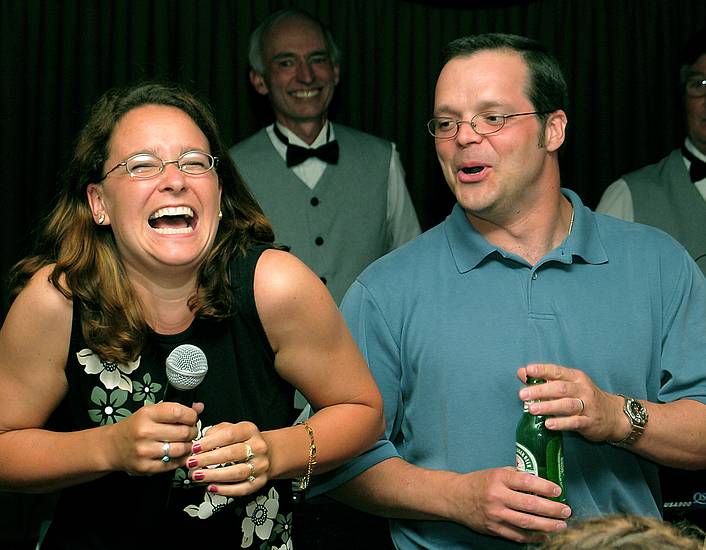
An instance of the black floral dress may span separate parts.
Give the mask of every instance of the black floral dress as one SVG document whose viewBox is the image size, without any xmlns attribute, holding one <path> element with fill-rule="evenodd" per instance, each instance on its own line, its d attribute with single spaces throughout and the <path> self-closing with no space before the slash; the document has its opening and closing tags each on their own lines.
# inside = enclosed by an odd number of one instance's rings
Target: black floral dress
<svg viewBox="0 0 706 550">
<path fill-rule="evenodd" d="M 48 424 L 52 430 L 73 431 L 119 422 L 143 406 L 162 401 L 166 386 L 165 359 L 176 346 L 186 343 L 196 345 L 203 350 L 208 360 L 209 371 L 193 397 L 206 405 L 198 423 L 199 439 L 213 426 L 221 422 L 253 421 L 262 431 L 290 425 L 294 419 L 293 388 L 278 376 L 273 365 L 274 356 L 255 309 L 253 290 L 253 275 L 258 258 L 267 247 L 262 245 L 233 260 L 232 272 L 237 308 L 237 315 L 227 321 L 196 319 L 185 333 L 170 336 L 151 334 L 147 345 L 137 360 L 126 365 L 104 362 L 85 345 L 78 322 L 79 304 L 74 304 L 74 323 L 66 370 L 70 390 Z M 292 513 L 291 480 L 272 482 L 257 493 L 238 500 L 214 495 L 190 480 L 184 468 L 168 474 L 149 476 L 130 476 L 125 473 L 115 473 L 62 490 L 54 517 L 41 549 L 196 548 L 246 548 L 265 550 L 292 549 Z"/>
</svg>

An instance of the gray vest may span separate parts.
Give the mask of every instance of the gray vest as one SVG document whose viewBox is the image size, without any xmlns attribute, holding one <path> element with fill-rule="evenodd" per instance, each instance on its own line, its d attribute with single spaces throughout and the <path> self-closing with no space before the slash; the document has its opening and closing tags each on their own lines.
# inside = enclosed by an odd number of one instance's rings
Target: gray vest
<svg viewBox="0 0 706 550">
<path fill-rule="evenodd" d="M 658 163 L 644 167 L 623 177 L 629 187 L 633 203 L 635 221 L 660 228 L 671 235 L 682 244 L 696 261 L 702 271 L 706 274 L 706 202 L 689 178 L 680 150 L 677 149 Z"/>
<path fill-rule="evenodd" d="M 297 177 L 274 148 L 264 129 L 231 148 L 229 152 L 242 176 L 273 226 L 277 241 L 290 247 L 292 252 L 305 263 L 324 281 L 337 304 L 357 275 L 371 262 L 389 251 L 391 240 L 390 231 L 386 221 L 388 177 L 392 148 L 389 142 L 336 123 L 335 132 L 340 149 L 339 164 L 327 166 L 321 178 L 313 190 Z"/>
</svg>

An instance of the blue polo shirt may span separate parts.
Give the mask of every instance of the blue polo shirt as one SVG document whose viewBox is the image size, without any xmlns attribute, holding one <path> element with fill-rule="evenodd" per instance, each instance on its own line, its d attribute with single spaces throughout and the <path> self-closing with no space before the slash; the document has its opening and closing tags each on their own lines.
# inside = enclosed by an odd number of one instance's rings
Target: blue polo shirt
<svg viewBox="0 0 706 550">
<path fill-rule="evenodd" d="M 443 223 L 373 263 L 356 279 L 342 303 L 343 314 L 376 379 L 385 401 L 386 435 L 372 450 L 346 465 L 318 490 L 325 490 L 357 475 L 377 462 L 396 455 L 421 467 L 463 472 L 514 465 L 515 427 L 522 411 L 516 369 L 530 362 L 551 362 L 585 371 L 601 389 L 659 403 L 686 398 L 706 403 L 706 284 L 702 273 L 680 244 L 660 230 L 594 213 L 584 206 L 574 192 L 562 190 L 575 208 L 573 233 L 534 266 L 486 241 L 469 222 L 458 204 Z M 568 501 L 576 518 L 614 512 L 660 515 L 660 503 L 657 465 L 628 451 L 602 443 L 592 443 L 571 432 L 564 433 Z M 479 549 L 518 548 L 514 543 L 478 534 L 458 524 L 439 521 L 391 520 L 392 534 L 398 548 Z"/>
</svg>

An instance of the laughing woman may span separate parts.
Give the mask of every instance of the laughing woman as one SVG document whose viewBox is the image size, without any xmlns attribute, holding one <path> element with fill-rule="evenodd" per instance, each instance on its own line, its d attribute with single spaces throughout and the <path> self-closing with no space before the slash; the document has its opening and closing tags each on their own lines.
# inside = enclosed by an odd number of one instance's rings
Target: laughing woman
<svg viewBox="0 0 706 550">
<path fill-rule="evenodd" d="M 274 246 L 271 228 L 225 152 L 210 110 L 190 93 L 173 85 L 147 84 L 108 92 L 98 101 L 79 136 L 61 195 L 40 231 L 34 253 L 12 269 L 16 297 L 0 332 L 0 489 L 34 492 L 61 490 L 59 503 L 42 548 L 198 547 L 292 548 L 291 478 L 306 486 L 312 474 L 333 468 L 369 447 L 383 431 L 380 394 L 324 285 L 299 259 Z M 209 366 L 205 379 L 195 390 L 192 406 L 163 400 L 166 387 L 165 360 L 174 347 L 192 343 L 204 352 Z M 293 388 L 298 388 L 317 411 L 306 423 L 293 426 Z"/>
</svg>

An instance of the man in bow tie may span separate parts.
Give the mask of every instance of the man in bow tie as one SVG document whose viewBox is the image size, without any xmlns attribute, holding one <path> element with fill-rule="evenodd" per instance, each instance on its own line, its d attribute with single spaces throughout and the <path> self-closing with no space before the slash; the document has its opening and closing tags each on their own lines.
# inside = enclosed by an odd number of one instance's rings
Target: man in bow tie
<svg viewBox="0 0 706 550">
<path fill-rule="evenodd" d="M 369 263 L 418 235 L 420 226 L 404 180 L 404 171 L 393 143 L 328 120 L 328 111 L 340 73 L 340 53 L 329 30 L 310 13 L 292 7 L 269 15 L 251 35 L 249 48 L 250 80 L 255 90 L 269 99 L 275 118 L 274 123 L 232 147 L 229 153 L 274 228 L 277 241 L 286 245 L 320 277 L 338 304 L 354 279 Z M 389 542 L 386 521 L 356 511 L 328 499 L 320 499 L 297 507 L 298 542 L 304 548 L 341 548 L 372 545 L 383 549 Z M 298 394 L 294 405 L 303 409 L 307 402 Z"/>
<path fill-rule="evenodd" d="M 251 35 L 249 48 L 250 80 L 255 90 L 268 98 L 274 112 L 275 123 L 232 147 L 230 153 L 239 170 L 274 227 L 277 241 L 286 245 L 323 280 L 337 303 L 355 278 L 369 263 L 419 234 L 420 226 L 404 181 L 404 173 L 394 144 L 328 120 L 328 110 L 340 72 L 340 53 L 328 29 L 309 13 L 298 9 L 286 9 L 270 15 Z"/>
<path fill-rule="evenodd" d="M 674 150 L 658 163 L 644 167 L 624 176 L 607 188 L 596 210 L 630 221 L 635 221 L 658 227 L 669 233 L 685 247 L 706 275 L 706 122 L 706 27 L 689 38 L 683 51 L 679 75 L 682 92 L 687 135 L 681 147 Z M 706 529 L 706 471 L 692 472 L 667 468 L 661 468 L 665 519 L 674 520 L 686 519 Z"/>
<path fill-rule="evenodd" d="M 683 51 L 679 75 L 685 113 L 686 135 L 683 145 L 655 164 L 644 167 L 622 177 L 607 188 L 596 210 L 630 221 L 635 221 L 658 227 L 669 233 L 686 248 L 706 275 L 706 170 L 706 27 L 690 37 Z"/>
</svg>

